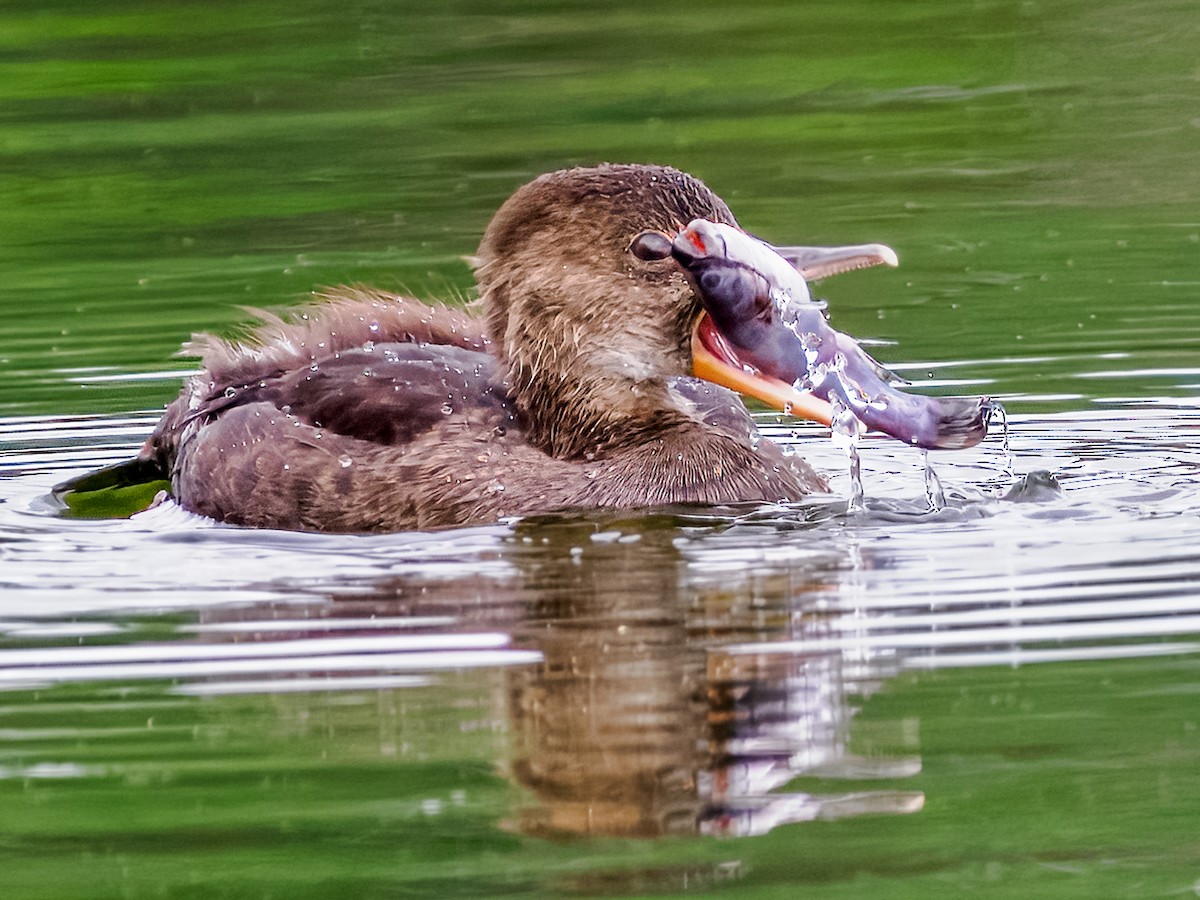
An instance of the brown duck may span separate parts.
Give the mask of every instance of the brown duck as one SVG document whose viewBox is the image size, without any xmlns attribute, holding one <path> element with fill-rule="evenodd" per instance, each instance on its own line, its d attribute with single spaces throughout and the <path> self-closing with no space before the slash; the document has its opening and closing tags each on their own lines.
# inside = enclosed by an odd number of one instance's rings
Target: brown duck
<svg viewBox="0 0 1200 900">
<path fill-rule="evenodd" d="M 667 504 L 794 500 L 828 486 L 804 461 L 761 437 L 737 394 L 693 375 L 693 333 L 703 309 L 681 266 L 672 258 L 643 258 L 630 247 L 646 230 L 672 234 L 694 219 L 735 224 L 728 206 L 700 181 L 675 169 L 642 165 L 605 165 L 547 173 L 521 188 L 496 212 L 479 247 L 476 272 L 482 317 L 373 289 L 345 286 L 285 319 L 267 315 L 246 341 L 200 336 L 186 348 L 201 358 L 202 370 L 190 378 L 126 473 L 169 480 L 175 500 L 188 509 L 231 524 L 337 533 L 428 529 L 573 508 L 643 508 Z M 67 491 L 103 486 L 94 474 L 62 487 Z M 733 367 L 739 390 L 755 391 L 741 365 Z"/>
</svg>

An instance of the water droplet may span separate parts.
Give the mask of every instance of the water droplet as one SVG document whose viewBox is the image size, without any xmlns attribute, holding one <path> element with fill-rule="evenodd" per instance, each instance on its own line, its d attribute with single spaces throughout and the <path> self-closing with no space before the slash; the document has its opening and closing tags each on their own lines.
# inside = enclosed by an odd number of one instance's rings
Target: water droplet
<svg viewBox="0 0 1200 900">
<path fill-rule="evenodd" d="M 237 394 L 237 389 L 233 387 L 227 387 L 223 395 L 227 398 L 234 398 Z"/>
<path fill-rule="evenodd" d="M 353 461 L 349 455 L 344 454 L 340 456 L 338 461 L 341 468 L 348 468 L 352 465 Z"/>
<path fill-rule="evenodd" d="M 861 474 L 861 462 L 858 449 L 858 441 L 863 425 L 837 394 L 831 394 L 832 418 L 831 437 L 835 444 L 843 448 L 848 457 L 851 491 L 846 512 L 851 514 L 861 512 L 864 508 L 864 492 Z"/>
<path fill-rule="evenodd" d="M 990 424 L 992 417 L 998 419 L 1001 429 L 1002 442 L 1001 449 L 1005 476 L 1011 479 L 1015 474 L 1015 460 L 1010 446 L 1009 429 L 1006 411 L 1002 404 L 991 401 L 988 408 L 988 423 Z"/>
<path fill-rule="evenodd" d="M 922 448 L 921 454 L 924 471 L 925 490 L 926 500 L 930 511 L 937 512 L 945 508 L 944 490 L 939 478 L 930 463 L 928 451 Z"/>
<path fill-rule="evenodd" d="M 442 413 L 446 415 L 450 415 L 454 413 L 454 408 L 451 403 L 447 402 L 442 405 L 441 409 Z"/>
<path fill-rule="evenodd" d="M 856 440 L 847 447 L 847 451 L 850 465 L 849 473 L 851 480 L 851 495 L 849 499 L 847 509 L 848 513 L 861 513 L 865 507 L 865 494 L 862 481 L 861 470 L 861 461 Z"/>
</svg>

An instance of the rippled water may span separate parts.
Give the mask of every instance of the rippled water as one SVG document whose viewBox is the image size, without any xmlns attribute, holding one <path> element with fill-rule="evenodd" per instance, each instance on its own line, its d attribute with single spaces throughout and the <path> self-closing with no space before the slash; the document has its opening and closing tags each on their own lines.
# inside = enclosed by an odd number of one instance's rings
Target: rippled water
<svg viewBox="0 0 1200 900">
<path fill-rule="evenodd" d="M 544 890 L 656 890 L 775 877 L 772 858 L 808 832 L 759 848 L 636 851 L 630 872 L 627 845 L 576 845 L 568 867 L 554 844 L 509 846 L 504 834 L 549 837 L 768 836 L 787 823 L 862 821 L 850 837 L 863 849 L 839 878 L 875 869 L 889 844 L 931 841 L 928 823 L 903 834 L 877 824 L 898 813 L 1020 829 L 1036 809 L 1074 817 L 1109 809 L 1101 794 L 1135 792 L 1108 827 L 1191 819 L 1196 785 L 1195 678 L 1200 673 L 1199 506 L 1192 487 L 1200 446 L 1181 438 L 1198 423 L 1194 409 L 1133 411 L 1017 418 L 1012 427 L 1017 473 L 1054 472 L 1057 486 L 1005 475 L 998 440 L 966 453 L 935 455 L 949 501 L 939 513 L 926 510 L 919 453 L 870 439 L 863 450 L 868 510 L 847 516 L 844 502 L 632 516 L 561 517 L 425 535 L 311 536 L 223 528 L 167 504 L 127 521 L 62 520 L 45 494 L 66 472 L 131 453 L 152 418 L 30 419 L 7 425 L 5 439 L 28 446 L 6 459 L 0 671 L 7 750 L 0 765 L 23 810 L 58 799 L 69 808 L 99 784 L 140 817 L 184 790 L 201 811 L 149 826 L 175 844 L 179 865 L 215 839 L 243 844 L 224 816 L 235 815 L 286 842 L 294 815 L 319 817 L 321 842 L 351 826 L 329 807 L 336 797 L 373 840 L 451 841 L 457 862 L 417 892 L 464 891 L 474 878 L 459 830 L 465 817 L 506 850 L 509 878 L 535 878 Z M 1003 867 L 1091 875 L 1105 843 L 1088 829 L 1064 850 L 1061 830 L 1036 828 L 1027 845 L 1012 834 L 964 851 L 959 837 L 935 846 L 933 869 L 986 887 L 994 854 L 1018 854 Z M 1153 848 L 1125 847 L 1115 866 L 1156 869 L 1152 883 L 1184 883 L 1190 837 Z M 844 461 L 828 439 L 764 417 L 763 429 L 834 472 Z M 389 762 L 427 787 L 419 796 L 338 787 L 342 779 L 376 779 Z M 110 822 L 74 845 L 145 853 L 129 827 Z M 959 779 L 992 781 L 1001 758 L 1009 793 L 984 802 Z M 50 848 L 28 823 L 17 828 L 18 846 L 40 855 Z M 409 883 L 415 870 L 400 863 L 368 884 Z M 307 780 L 309 809 L 296 810 L 295 782 Z"/>
<path fill-rule="evenodd" d="M 555 4 L 144 3 L 113 11 L 78 3 L 10 4 L 1 11 L 0 254 L 0 896 L 632 896 L 700 891 L 750 896 L 1187 896 L 1198 891 L 1200 615 L 1200 374 L 1195 61 L 1200 22 L 1186 3 L 692 4 L 687 12 L 614 3 L 602 20 Z M 947 504 L 929 512 L 921 454 L 873 436 L 861 443 L 866 510 L 847 514 L 846 458 L 820 430 L 762 415 L 761 428 L 831 475 L 837 496 L 796 505 L 549 517 L 429 534 L 318 536 L 225 528 L 166 504 L 127 520 L 66 519 L 47 494 L 63 478 L 132 454 L 189 365 L 170 356 L 189 333 L 243 320 L 238 304 L 289 304 L 322 284 L 361 280 L 456 299 L 470 294 L 467 255 L 499 201 L 536 172 L 597 159 L 655 160 L 694 170 L 726 198 L 747 227 L 777 242 L 890 242 L 903 265 L 821 283 L 835 323 L 924 390 L 991 395 L 1011 411 L 1011 461 L 994 435 L 972 451 L 930 454 Z"/>
</svg>

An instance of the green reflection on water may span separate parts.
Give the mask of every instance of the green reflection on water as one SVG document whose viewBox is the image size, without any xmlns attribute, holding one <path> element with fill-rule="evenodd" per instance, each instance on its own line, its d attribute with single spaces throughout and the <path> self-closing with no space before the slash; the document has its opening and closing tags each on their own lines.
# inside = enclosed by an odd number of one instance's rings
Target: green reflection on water
<svg viewBox="0 0 1200 900">
<path fill-rule="evenodd" d="M 339 895 L 510 896 L 597 892 L 640 893 L 720 886 L 739 896 L 781 896 L 801 883 L 812 897 L 947 896 L 979 891 L 986 896 L 1160 896 L 1188 890 L 1197 876 L 1194 800 L 1200 793 L 1194 690 L 1200 667 L 1195 658 L 981 670 L 899 678 L 868 701 L 852 727 L 854 750 L 868 756 L 897 750 L 873 739 L 900 718 L 918 738 L 923 770 L 904 786 L 926 793 L 926 808 L 915 816 L 858 818 L 781 828 L 756 839 L 556 842 L 522 837 L 502 825 L 525 800 L 492 770 L 508 739 L 496 723 L 500 675 L 463 675 L 437 687 L 355 694 L 179 698 L 153 688 L 68 688 L 8 695 L 0 709 L 3 732 L 0 839 L 9 862 L 0 876 L 7 897 Z M 788 790 L 841 790 L 846 785 L 802 778 Z"/>
<path fill-rule="evenodd" d="M 690 4 L 686 12 L 619 2 L 592 16 L 570 4 L 311 3 L 125 4 L 119 14 L 84 4 L 9 4 L 4 11 L 0 215 L 4 260 L 0 412 L 116 411 L 157 406 L 172 396 L 174 382 L 90 379 L 179 367 L 170 354 L 194 330 L 226 328 L 244 317 L 237 304 L 291 304 L 322 284 L 361 280 L 451 299 L 469 293 L 470 275 L 458 257 L 472 252 L 490 213 L 516 185 L 541 170 L 602 159 L 667 161 L 701 175 L 729 200 L 747 226 L 777 241 L 888 241 L 902 252 L 900 273 L 869 273 L 827 288 L 840 329 L 899 342 L 895 359 L 977 361 L 954 375 L 995 381 L 997 393 L 1078 395 L 1058 407 L 1101 395 L 1195 389 L 1157 376 L 1082 382 L 1075 374 L 1100 367 L 1096 353 L 1132 352 L 1131 369 L 1176 367 L 1196 343 L 1194 168 L 1178 163 L 1192 152 L 1197 110 L 1193 85 L 1196 20 L 1177 4 L 992 3 Z M 986 362 L 1012 356 L 1054 357 L 1033 365 Z"/>
</svg>

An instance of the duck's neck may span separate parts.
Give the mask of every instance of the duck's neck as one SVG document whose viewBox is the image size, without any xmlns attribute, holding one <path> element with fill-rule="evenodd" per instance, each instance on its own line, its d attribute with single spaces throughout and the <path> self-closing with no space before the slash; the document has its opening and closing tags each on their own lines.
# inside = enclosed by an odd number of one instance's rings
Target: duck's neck
<svg viewBox="0 0 1200 900">
<path fill-rule="evenodd" d="M 688 420 L 675 406 L 665 378 L 644 370 L 637 362 L 607 350 L 577 355 L 569 368 L 560 368 L 545 356 L 510 359 L 509 388 L 526 421 L 528 439 L 553 457 L 564 459 L 597 459 L 645 441 L 648 436 Z"/>
<path fill-rule="evenodd" d="M 502 268 L 498 275 L 493 264 L 478 271 L 492 342 L 505 367 L 508 390 L 525 419 L 528 438 L 551 456 L 562 459 L 594 459 L 645 439 L 646 435 L 687 418 L 675 405 L 667 386 L 669 379 L 690 371 L 689 320 L 695 316 L 694 302 L 688 302 L 690 292 L 682 278 L 652 289 L 619 270 L 599 275 L 590 267 L 570 266 L 539 258 Z"/>
</svg>

